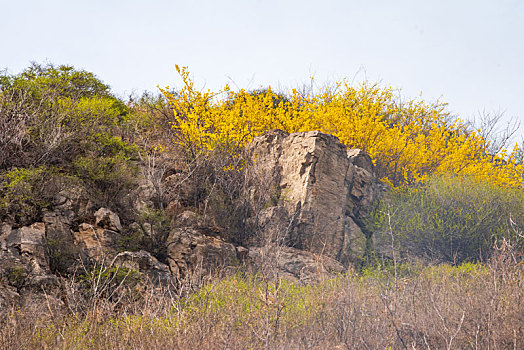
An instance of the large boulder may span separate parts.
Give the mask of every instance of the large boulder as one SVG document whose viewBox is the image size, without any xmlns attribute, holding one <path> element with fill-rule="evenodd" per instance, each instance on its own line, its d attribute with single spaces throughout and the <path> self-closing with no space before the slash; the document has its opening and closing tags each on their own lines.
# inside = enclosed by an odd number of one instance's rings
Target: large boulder
<svg viewBox="0 0 524 350">
<path fill-rule="evenodd" d="M 256 270 L 271 278 L 282 278 L 307 284 L 310 283 L 315 283 L 327 278 L 331 278 L 346 271 L 343 265 L 334 259 L 323 255 L 316 254 L 290 247 L 270 245 L 262 247 L 253 247 L 249 249 L 248 255 L 250 259 L 254 264 Z"/>
<path fill-rule="evenodd" d="M 114 246 L 119 236 L 117 232 L 86 223 L 83 223 L 78 226 L 78 231 L 73 232 L 75 245 L 84 253 L 91 258 L 97 259 L 114 255 Z"/>
<path fill-rule="evenodd" d="M 188 227 L 184 228 L 177 228 L 172 230 L 166 242 L 167 246 L 169 266 L 176 278 L 181 279 L 185 278 L 193 274 L 204 275 L 226 266 L 230 266 L 238 263 L 237 251 L 233 245 L 224 241 L 220 238 L 207 236 L 197 229 Z"/>
<path fill-rule="evenodd" d="M 113 231 L 121 231 L 122 227 L 119 216 L 117 214 L 106 208 L 99 208 L 95 213 L 96 225 Z"/>
<path fill-rule="evenodd" d="M 366 237 L 362 230 L 362 224 L 377 195 L 377 182 L 370 157 L 360 150 L 348 150 L 336 137 L 315 131 L 289 134 L 278 129 L 255 138 L 247 148 L 248 156 L 254 161 L 248 172 L 248 193 L 254 213 L 258 213 L 254 220 L 255 237 L 263 240 L 260 245 L 264 245 L 271 241 L 282 242 L 288 246 L 333 258 L 346 265 L 359 260 L 365 251 Z"/>
<path fill-rule="evenodd" d="M 117 254 L 113 260 L 112 265 L 138 271 L 146 276 L 150 282 L 151 282 L 155 285 L 165 287 L 169 287 L 174 285 L 174 280 L 172 275 L 168 266 L 160 262 L 148 252 L 143 250 L 135 252 L 125 251 Z"/>
<path fill-rule="evenodd" d="M 57 294 L 59 289 L 59 283 L 57 277 L 52 274 L 49 268 L 45 242 L 45 224 L 40 221 L 31 225 L 14 229 L 9 225 L 4 223 L 0 223 L 0 306 L 14 305 L 20 303 L 27 303 L 38 305 L 41 301 L 39 296 L 46 294 Z"/>
</svg>

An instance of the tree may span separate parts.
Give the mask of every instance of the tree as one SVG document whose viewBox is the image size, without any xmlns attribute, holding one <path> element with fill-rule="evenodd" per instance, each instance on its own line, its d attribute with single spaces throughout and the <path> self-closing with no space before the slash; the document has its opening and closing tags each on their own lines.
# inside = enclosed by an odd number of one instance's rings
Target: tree
<svg viewBox="0 0 524 350">
<path fill-rule="evenodd" d="M 126 119 L 127 111 L 125 105 L 110 93 L 109 87 L 91 73 L 68 66 L 41 65 L 34 63 L 18 75 L 9 75 L 4 72 L 0 77 L 0 168 L 8 169 L 13 166 L 36 166 L 44 164 L 63 164 L 86 150 L 85 146 L 96 138 L 101 138 Z"/>
</svg>

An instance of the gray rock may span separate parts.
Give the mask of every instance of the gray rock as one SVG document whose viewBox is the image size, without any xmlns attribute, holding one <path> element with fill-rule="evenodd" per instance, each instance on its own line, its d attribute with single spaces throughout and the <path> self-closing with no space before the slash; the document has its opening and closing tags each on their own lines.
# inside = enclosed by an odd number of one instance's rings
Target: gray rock
<svg viewBox="0 0 524 350">
<path fill-rule="evenodd" d="M 202 224 L 202 220 L 197 213 L 194 212 L 189 210 L 186 210 L 177 216 L 176 221 L 176 225 L 179 227 L 194 227 L 201 226 Z"/>
<path fill-rule="evenodd" d="M 6 223 L 0 223 L 0 250 L 7 250 L 7 238 L 11 232 L 12 230 L 12 226 Z"/>
<path fill-rule="evenodd" d="M 141 250 L 137 252 L 126 251 L 117 254 L 113 260 L 113 265 L 116 266 L 123 267 L 137 271 L 147 276 L 150 281 L 159 286 L 169 287 L 174 285 L 175 282 L 168 266 L 161 263 L 147 251 Z"/>
<path fill-rule="evenodd" d="M 101 227 L 97 227 L 87 223 L 83 223 L 79 225 L 78 232 L 73 232 L 75 244 L 83 250 L 89 257 L 97 259 L 107 256 L 111 256 L 114 252 L 113 247 L 115 242 L 119 235 L 116 231 L 109 230 Z"/>
<path fill-rule="evenodd" d="M 23 256 L 30 259 L 36 270 L 48 270 L 48 264 L 44 245 L 45 239 L 45 225 L 41 221 L 28 226 L 23 227 L 11 231 L 6 238 L 6 246 L 8 250 L 16 249 Z"/>
<path fill-rule="evenodd" d="M 172 230 L 166 242 L 169 259 L 169 263 L 171 271 L 179 280 L 191 274 L 198 274 L 203 275 L 215 271 L 221 267 L 233 265 L 238 262 L 237 252 L 234 246 L 217 237 L 210 237 L 203 234 L 198 230 L 191 228 L 178 228 Z"/>
<path fill-rule="evenodd" d="M 346 271 L 341 263 L 331 258 L 324 255 L 320 255 L 290 247 L 271 245 L 261 247 L 251 247 L 249 250 L 249 257 L 254 263 L 258 270 L 261 270 L 267 277 L 274 278 L 280 277 L 304 283 L 315 283 L 327 278 L 331 278 Z"/>
<path fill-rule="evenodd" d="M 56 244 L 60 243 L 63 247 L 65 245 L 69 246 L 73 245 L 73 237 L 71 229 L 72 222 L 69 217 L 65 216 L 58 212 L 45 212 L 42 220 L 45 226 L 46 236 L 47 241 Z"/>
<path fill-rule="evenodd" d="M 71 221 L 75 216 L 86 217 L 92 214 L 93 209 L 93 203 L 90 199 L 90 197 L 86 189 L 80 186 L 73 184 L 68 184 L 65 188 L 59 191 L 55 196 L 53 200 L 53 210 L 61 215 L 66 217 Z"/>
<path fill-rule="evenodd" d="M 120 222 L 120 219 L 117 214 L 106 208 L 99 208 L 95 213 L 96 225 L 110 230 L 117 231 L 122 231 L 122 226 Z"/>
<path fill-rule="evenodd" d="M 151 180 L 147 178 L 147 176 L 143 174 L 137 178 L 138 183 L 136 188 L 128 193 L 123 199 L 123 203 L 136 214 L 139 214 L 145 212 L 149 209 L 154 208 L 153 200 L 158 196 L 157 190 Z M 146 170 L 142 168 L 143 172 Z"/>
</svg>

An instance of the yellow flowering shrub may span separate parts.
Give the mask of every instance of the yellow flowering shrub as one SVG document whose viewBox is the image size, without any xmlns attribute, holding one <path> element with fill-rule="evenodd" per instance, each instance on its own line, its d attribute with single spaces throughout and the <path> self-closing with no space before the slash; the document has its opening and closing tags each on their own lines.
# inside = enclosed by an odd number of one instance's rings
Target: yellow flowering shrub
<svg viewBox="0 0 524 350">
<path fill-rule="evenodd" d="M 257 136 L 271 129 L 280 129 L 291 133 L 305 131 L 317 130 L 337 136 L 349 148 L 361 148 L 371 156 L 382 180 L 395 186 L 424 180 L 428 175 L 453 173 L 458 175 L 469 176 L 507 186 L 524 186 L 523 164 L 516 164 L 515 154 L 504 151 L 496 155 L 488 154 L 489 142 L 480 136 L 479 132 L 468 130 L 460 120 L 451 118 L 445 110 L 446 105 L 441 103 L 430 104 L 416 100 L 398 102 L 395 96 L 395 89 L 365 83 L 357 87 L 352 86 L 345 80 L 316 93 L 302 94 L 294 88 L 287 98 L 277 94 L 270 87 L 257 93 L 231 90 L 227 85 L 219 92 L 197 91 L 186 67 L 175 66 L 185 85 L 176 93 L 170 93 L 167 88 L 162 90 L 174 112 L 173 128 L 177 131 L 177 142 L 184 146 L 194 155 L 221 147 L 225 147 L 234 152 Z"/>
</svg>

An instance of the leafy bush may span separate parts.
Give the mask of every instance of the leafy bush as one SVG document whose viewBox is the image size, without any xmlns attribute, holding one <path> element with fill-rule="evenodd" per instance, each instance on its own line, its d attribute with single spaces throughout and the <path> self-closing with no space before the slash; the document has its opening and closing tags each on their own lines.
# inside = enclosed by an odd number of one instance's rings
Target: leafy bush
<svg viewBox="0 0 524 350">
<path fill-rule="evenodd" d="M 105 204 L 113 202 L 117 204 L 119 199 L 136 184 L 136 177 L 138 173 L 137 167 L 131 163 L 124 157 L 118 155 L 106 157 L 100 156 L 95 158 L 89 157 L 79 157 L 74 160 L 72 164 L 76 176 L 83 180 L 93 195 Z"/>
<path fill-rule="evenodd" d="M 11 264 L 7 264 L 2 272 L 3 276 L 0 275 L 0 277 L 5 277 L 10 285 L 11 285 L 18 289 L 22 288 L 27 282 L 28 273 L 23 265 Z"/>
<path fill-rule="evenodd" d="M 464 176 L 472 176 L 498 184 L 513 186 L 524 186 L 524 180 L 521 176 L 524 164 L 516 164 L 516 153 L 509 154 L 503 150 L 495 155 L 489 153 L 489 141 L 483 138 L 477 131 L 471 130 L 463 123 L 452 118 L 445 110 L 445 104 L 439 103 L 430 104 L 416 100 L 400 101 L 395 98 L 395 90 L 365 83 L 359 87 L 353 87 L 346 81 L 336 83 L 334 87 L 322 89 L 315 93 L 302 94 L 294 88 L 285 99 L 269 87 L 255 92 L 233 91 L 226 85 L 223 90 L 216 92 L 198 90 L 191 79 L 187 67 L 176 67 L 185 85 L 175 94 L 162 90 L 174 112 L 173 127 L 176 132 L 176 142 L 184 146 L 192 156 L 218 148 L 227 149 L 234 153 L 254 137 L 271 129 L 280 129 L 290 132 L 318 130 L 337 136 L 349 148 L 361 148 L 372 157 L 380 177 L 394 185 L 423 181 L 428 175 L 452 173 Z"/>
<path fill-rule="evenodd" d="M 125 123 L 127 114 L 126 106 L 119 100 L 110 94 L 109 87 L 101 82 L 94 74 L 67 66 L 42 65 L 34 64 L 18 75 L 2 75 L 0 81 L 0 168 L 8 169 L 13 166 L 23 167 L 50 164 L 57 166 L 66 164 L 79 155 L 83 155 L 86 150 L 90 149 L 89 145 L 96 141 L 95 135 L 114 133 L 116 127 Z"/>
<path fill-rule="evenodd" d="M 501 187 L 484 181 L 479 181 L 473 178 L 452 176 L 434 176 L 417 185 L 391 192 L 388 197 L 383 199 L 370 221 L 368 229 L 375 232 L 374 237 L 379 251 L 388 251 L 387 255 L 392 256 L 393 252 L 397 252 L 404 256 L 417 257 L 434 261 L 442 261 L 456 263 L 467 261 L 486 260 L 491 254 L 494 243 L 505 239 L 513 242 L 519 250 L 523 248 L 519 234 L 524 226 L 524 193 L 519 189 Z"/>
<path fill-rule="evenodd" d="M 55 172 L 47 167 L 40 167 L 32 168 L 16 168 L 8 172 L 0 173 L 0 219 L 23 224 L 29 224 L 38 218 L 43 208 L 47 207 L 50 203 L 53 187 L 56 191 L 54 180 Z"/>
</svg>

